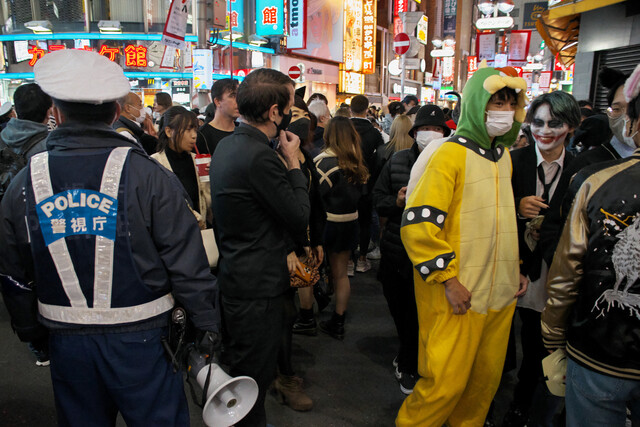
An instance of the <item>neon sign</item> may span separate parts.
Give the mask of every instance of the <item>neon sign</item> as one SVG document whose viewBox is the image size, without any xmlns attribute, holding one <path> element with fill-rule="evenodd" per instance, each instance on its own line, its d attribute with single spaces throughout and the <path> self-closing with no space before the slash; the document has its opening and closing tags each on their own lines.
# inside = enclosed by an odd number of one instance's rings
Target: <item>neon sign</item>
<svg viewBox="0 0 640 427">
<path fill-rule="evenodd" d="M 147 48 L 143 46 L 127 45 L 124 50 L 125 54 L 125 66 L 130 67 L 147 67 Z"/>
<path fill-rule="evenodd" d="M 147 48 L 139 45 L 128 45 L 124 48 L 125 58 L 125 67 L 148 67 L 147 54 Z M 48 45 L 48 51 L 36 46 L 32 46 L 27 52 L 32 55 L 31 59 L 29 61 L 29 66 L 34 66 L 38 60 L 42 58 L 46 53 L 66 49 L 65 45 Z M 108 59 L 115 62 L 116 54 L 120 54 L 120 48 L 102 45 L 99 54 L 108 57 Z M 84 46 L 75 50 L 83 50 L 92 51 L 93 49 L 89 46 Z"/>
<path fill-rule="evenodd" d="M 362 63 L 363 73 L 369 74 L 374 73 L 375 69 L 376 33 L 376 2 L 373 0 L 363 0 L 363 59 Z"/>
</svg>

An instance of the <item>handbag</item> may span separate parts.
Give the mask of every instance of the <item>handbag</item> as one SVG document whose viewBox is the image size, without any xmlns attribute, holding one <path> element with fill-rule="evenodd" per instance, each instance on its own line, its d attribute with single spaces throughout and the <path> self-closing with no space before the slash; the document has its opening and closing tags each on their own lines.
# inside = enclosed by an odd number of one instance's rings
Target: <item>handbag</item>
<svg viewBox="0 0 640 427">
<path fill-rule="evenodd" d="M 219 253 L 213 229 L 212 228 L 201 230 L 202 239 L 205 250 L 210 267 L 216 267 L 218 262 L 219 257 Z"/>
<path fill-rule="evenodd" d="M 313 286 L 320 279 L 319 266 L 314 256 L 306 256 L 299 259 L 300 263 L 302 266 L 302 272 L 298 268 L 292 273 L 290 275 L 290 286 L 296 288 L 300 288 Z"/>
</svg>

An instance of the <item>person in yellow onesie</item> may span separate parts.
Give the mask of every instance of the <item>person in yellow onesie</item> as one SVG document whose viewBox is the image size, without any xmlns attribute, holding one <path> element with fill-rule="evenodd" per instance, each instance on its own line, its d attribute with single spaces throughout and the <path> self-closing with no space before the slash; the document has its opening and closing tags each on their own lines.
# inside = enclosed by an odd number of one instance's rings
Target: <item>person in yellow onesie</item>
<svg viewBox="0 0 640 427">
<path fill-rule="evenodd" d="M 414 282 L 419 322 L 419 349 L 418 370 L 421 377 L 399 411 L 396 421 L 397 426 L 441 427 L 445 423 L 450 426 L 482 426 L 500 381 L 516 299 L 526 291 L 526 279 L 520 282 L 516 217 L 511 182 L 511 159 L 507 147 L 514 143 L 524 116 L 526 82 L 510 68 L 498 69 L 484 67 L 479 69 L 467 83 L 463 91 L 461 115 L 455 135 L 434 152 L 414 190 L 407 201 L 402 223 L 401 234 L 404 245 L 414 266 Z"/>
</svg>

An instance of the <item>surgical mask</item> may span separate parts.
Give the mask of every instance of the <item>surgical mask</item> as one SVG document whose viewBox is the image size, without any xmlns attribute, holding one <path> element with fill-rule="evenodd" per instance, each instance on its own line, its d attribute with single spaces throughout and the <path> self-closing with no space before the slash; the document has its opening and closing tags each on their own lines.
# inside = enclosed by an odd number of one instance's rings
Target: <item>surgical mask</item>
<svg viewBox="0 0 640 427">
<path fill-rule="evenodd" d="M 301 118 L 289 124 L 287 130 L 293 133 L 299 137 L 303 144 L 309 137 L 310 125 L 310 120 L 306 118 Z"/>
<path fill-rule="evenodd" d="M 623 142 L 630 147 L 634 149 L 637 148 L 633 138 L 638 134 L 638 130 L 630 136 L 627 136 L 627 123 L 631 123 L 630 122 L 625 116 L 624 120 L 623 129 L 623 137 L 622 142 Z"/>
<path fill-rule="evenodd" d="M 608 117 L 609 126 L 613 134 L 620 142 L 624 142 L 624 141 L 625 115 L 623 114 L 616 118 Z M 635 149 L 635 144 L 633 146 Z"/>
<path fill-rule="evenodd" d="M 138 124 L 142 124 L 144 121 L 146 117 L 146 110 L 142 106 L 138 111 L 138 115 L 135 119 L 135 120 Z"/>
<path fill-rule="evenodd" d="M 419 146 L 421 151 L 431 142 L 436 139 L 444 137 L 442 133 L 435 131 L 417 131 L 416 134 L 415 141 Z"/>
<path fill-rule="evenodd" d="M 291 111 L 287 114 L 283 114 L 283 118 L 279 125 L 275 122 L 273 122 L 276 127 L 276 138 L 277 138 L 282 130 L 286 130 L 290 123 L 292 117 L 292 113 Z"/>
<path fill-rule="evenodd" d="M 505 135 L 512 128 L 514 120 L 515 111 L 498 111 L 490 110 L 486 112 L 487 117 L 485 124 L 488 135 L 492 138 L 499 136 Z"/>
</svg>

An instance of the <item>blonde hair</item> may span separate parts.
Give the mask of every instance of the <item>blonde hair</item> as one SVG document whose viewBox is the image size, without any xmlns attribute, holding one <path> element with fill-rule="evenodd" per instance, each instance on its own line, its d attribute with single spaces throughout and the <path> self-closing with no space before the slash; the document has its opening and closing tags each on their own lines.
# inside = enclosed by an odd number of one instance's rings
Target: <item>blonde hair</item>
<svg viewBox="0 0 640 427">
<path fill-rule="evenodd" d="M 408 134 L 413 125 L 412 121 L 407 115 L 397 115 L 392 124 L 390 130 L 390 140 L 387 146 L 387 150 L 394 152 L 400 151 L 411 147 L 415 140 Z"/>
<path fill-rule="evenodd" d="M 336 116 L 330 120 L 324 132 L 324 136 L 326 151 L 330 151 L 337 156 L 339 169 L 344 173 L 349 182 L 356 184 L 362 184 L 366 183 L 370 175 L 368 170 L 364 163 L 360 143 L 360 138 L 352 123 L 351 119 L 343 116 Z"/>
</svg>

